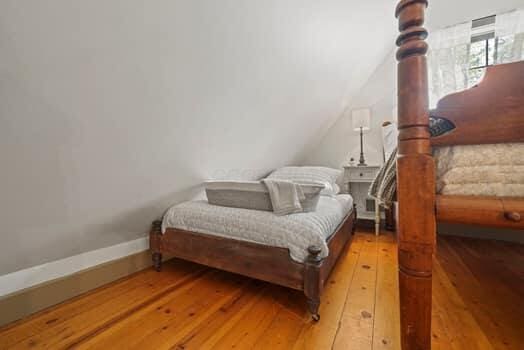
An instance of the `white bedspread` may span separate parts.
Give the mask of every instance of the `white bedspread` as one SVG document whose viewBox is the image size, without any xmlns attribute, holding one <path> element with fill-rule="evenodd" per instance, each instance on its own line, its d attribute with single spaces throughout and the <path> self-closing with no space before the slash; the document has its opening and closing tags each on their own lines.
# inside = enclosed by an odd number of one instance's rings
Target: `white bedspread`
<svg viewBox="0 0 524 350">
<path fill-rule="evenodd" d="M 338 195 L 333 197 L 321 196 L 315 212 L 291 214 L 284 216 L 278 216 L 271 212 L 218 206 L 210 204 L 206 201 L 189 201 L 171 207 L 164 216 L 162 226 L 162 233 L 168 227 L 246 241 L 277 247 L 288 248 L 292 259 L 299 262 L 303 262 L 307 256 L 307 248 L 313 244 L 322 248 L 321 257 L 325 257 L 329 254 L 326 241 L 339 225 L 344 217 L 352 210 L 353 200 L 350 195 Z"/>
</svg>

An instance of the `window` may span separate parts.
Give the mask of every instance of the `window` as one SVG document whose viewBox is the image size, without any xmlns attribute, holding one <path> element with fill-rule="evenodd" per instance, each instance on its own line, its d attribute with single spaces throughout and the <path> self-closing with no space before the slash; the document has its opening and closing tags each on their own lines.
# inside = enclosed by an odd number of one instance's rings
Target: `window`
<svg viewBox="0 0 524 350">
<path fill-rule="evenodd" d="M 495 33 L 494 29 L 495 23 L 495 16 L 490 16 L 475 20 L 472 23 L 472 33 L 469 57 L 469 63 L 468 86 L 472 86 L 478 83 L 483 77 L 486 67 L 490 65 L 493 65 L 496 60 L 498 41 L 495 37 Z"/>
<path fill-rule="evenodd" d="M 473 86 L 481 80 L 488 66 L 496 64 L 506 63 L 524 60 L 524 9 L 499 14 L 478 19 L 471 22 L 464 22 L 435 31 L 428 38 L 429 49 L 428 54 L 428 70 L 429 98 L 430 106 L 434 107 L 441 98 L 451 93 L 464 90 Z"/>
</svg>

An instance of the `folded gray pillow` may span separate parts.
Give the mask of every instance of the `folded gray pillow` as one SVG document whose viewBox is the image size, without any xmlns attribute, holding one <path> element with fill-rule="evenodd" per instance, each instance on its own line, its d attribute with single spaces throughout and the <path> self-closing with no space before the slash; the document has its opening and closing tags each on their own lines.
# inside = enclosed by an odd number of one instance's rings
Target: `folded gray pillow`
<svg viewBox="0 0 524 350">
<path fill-rule="evenodd" d="M 273 211 L 268 189 L 261 181 L 206 181 L 204 185 L 209 204 L 229 207 L 269 211 Z M 304 212 L 310 212 L 316 210 L 320 194 L 324 188 L 324 184 L 310 183 L 298 183 L 301 187 L 305 197 L 306 198 L 300 201 Z"/>
<path fill-rule="evenodd" d="M 296 183 L 322 183 L 326 187 L 322 190 L 321 195 L 333 196 L 339 193 L 340 191 L 337 181 L 342 174 L 342 170 L 325 167 L 313 166 L 289 166 L 276 169 L 266 178 L 276 180 L 285 180 L 292 181 Z"/>
</svg>

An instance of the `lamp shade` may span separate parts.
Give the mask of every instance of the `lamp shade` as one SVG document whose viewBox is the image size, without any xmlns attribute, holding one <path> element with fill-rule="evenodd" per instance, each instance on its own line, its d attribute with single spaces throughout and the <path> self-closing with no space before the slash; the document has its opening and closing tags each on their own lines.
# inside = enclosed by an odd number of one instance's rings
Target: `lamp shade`
<svg viewBox="0 0 524 350">
<path fill-rule="evenodd" d="M 352 126 L 355 131 L 360 131 L 361 127 L 363 131 L 370 130 L 370 120 L 371 114 L 370 109 L 366 108 L 362 109 L 352 110 Z"/>
</svg>

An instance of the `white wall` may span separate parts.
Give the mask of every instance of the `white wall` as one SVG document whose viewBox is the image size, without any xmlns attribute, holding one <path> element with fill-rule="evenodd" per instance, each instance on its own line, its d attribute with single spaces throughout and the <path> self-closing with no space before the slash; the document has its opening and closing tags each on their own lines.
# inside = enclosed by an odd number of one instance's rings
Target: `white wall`
<svg viewBox="0 0 524 350">
<path fill-rule="evenodd" d="M 348 163 L 352 156 L 358 163 L 360 151 L 360 144 L 359 133 L 354 131 L 351 126 L 351 110 L 359 108 L 371 108 L 371 130 L 364 134 L 364 151 L 366 163 L 372 165 L 378 165 L 383 163 L 381 128 L 383 121 L 392 119 L 392 110 L 396 103 L 396 74 L 395 51 L 391 51 L 386 58 L 375 71 L 367 82 L 350 100 L 350 104 L 332 126 L 319 143 L 308 149 L 302 162 L 305 164 L 322 165 L 339 168 Z"/>
<path fill-rule="evenodd" d="M 278 166 L 297 162 L 300 152 L 316 133 L 340 113 L 345 96 L 352 95 L 366 80 L 388 50 L 395 36 L 394 1 L 302 0 L 220 0 L 110 0 L 2 0 L 0 4 L 0 275 L 88 251 L 135 239 L 146 234 L 152 220 L 161 216 L 167 206 L 195 196 L 202 180 L 213 177 L 228 177 L 236 173 L 246 177 L 254 177 Z"/>
</svg>

